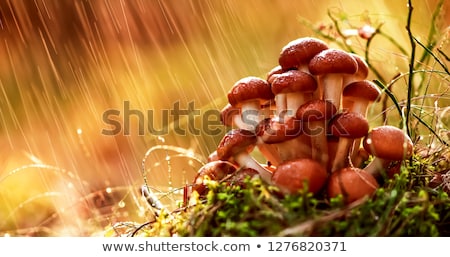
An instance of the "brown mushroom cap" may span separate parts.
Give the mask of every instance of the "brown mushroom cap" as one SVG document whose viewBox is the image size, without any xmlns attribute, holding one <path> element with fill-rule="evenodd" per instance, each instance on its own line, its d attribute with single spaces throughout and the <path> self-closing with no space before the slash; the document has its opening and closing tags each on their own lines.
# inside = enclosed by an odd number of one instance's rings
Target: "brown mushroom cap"
<svg viewBox="0 0 450 257">
<path fill-rule="evenodd" d="M 357 71 L 351 76 L 353 81 L 361 80 L 365 80 L 368 76 L 369 70 L 368 65 L 362 57 L 356 54 L 352 53 L 349 54 L 354 58 L 357 63 Z M 349 84 L 348 82 L 344 81 L 344 85 Z"/>
<path fill-rule="evenodd" d="M 270 70 L 267 74 L 267 80 L 270 85 L 272 82 L 275 78 L 275 77 L 284 72 L 284 71 L 280 65 L 278 65 L 276 66 Z"/>
<path fill-rule="evenodd" d="M 283 48 L 279 56 L 279 64 L 282 68 L 284 70 L 295 68 L 308 63 L 313 57 L 322 51 L 328 49 L 328 45 L 321 40 L 315 38 L 309 37 L 305 37 L 303 38 L 299 38 L 290 42 L 285 46 Z"/>
<path fill-rule="evenodd" d="M 272 92 L 270 84 L 266 80 L 256 77 L 251 76 L 240 79 L 236 82 L 231 89 L 227 95 L 229 103 L 233 106 L 238 106 L 243 102 L 251 100 L 260 100 L 260 105 L 264 105 L 267 101 L 273 99 L 274 96 Z"/>
<path fill-rule="evenodd" d="M 376 85 L 372 82 L 368 80 L 362 80 L 360 81 L 356 81 L 346 86 L 343 91 L 342 95 L 348 99 L 346 100 L 353 101 L 366 101 L 373 102 L 379 99 L 381 92 Z"/>
<path fill-rule="evenodd" d="M 206 176 L 210 178 L 209 179 L 218 181 L 224 178 L 229 174 L 236 172 L 238 168 L 230 162 L 219 160 L 209 162 L 202 166 L 199 170 L 194 180 L 192 190 L 197 192 L 201 195 L 206 192 L 207 186 L 203 182 Z"/>
<path fill-rule="evenodd" d="M 348 53 L 342 50 L 336 49 L 328 49 L 319 53 L 310 60 L 309 65 L 309 70 L 311 74 L 315 75 L 334 74 L 338 73 L 347 74 L 354 74 L 358 68 L 358 64 L 356 60 Z"/>
<path fill-rule="evenodd" d="M 369 125 L 367 119 L 362 115 L 358 113 L 352 112 L 343 112 L 336 115 L 331 119 L 329 124 L 330 126 L 330 130 L 332 135 L 339 137 L 354 138 L 358 138 L 366 136 L 369 130 Z"/>
<path fill-rule="evenodd" d="M 300 159 L 290 160 L 283 163 L 278 166 L 272 176 L 272 181 L 275 185 L 279 187 L 282 192 L 286 194 L 293 194 L 297 193 L 304 188 L 306 181 L 308 184 L 308 191 L 314 193 L 319 192 L 325 184 L 327 179 L 327 173 L 324 167 L 317 162 L 311 159 L 304 158 Z"/>
<path fill-rule="evenodd" d="M 257 141 L 257 136 L 252 132 L 247 130 L 239 129 L 233 129 L 226 134 L 222 139 L 219 144 L 217 148 L 217 155 L 220 160 L 228 160 L 235 155 L 241 152 L 248 151 L 254 147 Z"/>
<path fill-rule="evenodd" d="M 372 129 L 367 135 L 363 141 L 363 146 L 366 151 L 373 155 L 382 159 L 389 160 L 402 160 L 411 156 L 413 151 L 413 144 L 410 138 L 400 129 L 394 126 L 384 125 Z"/>
<path fill-rule="evenodd" d="M 299 107 L 296 113 L 296 118 L 303 121 L 303 122 L 328 120 L 332 118 L 336 114 L 337 110 L 335 106 L 329 101 L 317 99 L 315 99 L 307 102 Z"/>
<path fill-rule="evenodd" d="M 314 92 L 317 88 L 317 82 L 313 76 L 305 72 L 300 71 L 296 70 L 291 70 L 277 75 L 272 81 L 271 88 L 274 95 L 282 93 L 305 92 Z"/>
<path fill-rule="evenodd" d="M 325 168 L 317 162 L 311 159 L 305 158 L 301 158 L 287 161 L 279 165 L 276 169 L 272 177 L 274 184 L 280 188 L 282 192 L 288 194 L 292 194 L 296 193 L 304 187 L 306 181 L 308 184 L 308 188 L 309 192 L 317 193 L 323 187 L 326 182 L 327 178 L 327 174 Z"/>
<path fill-rule="evenodd" d="M 273 144 L 282 142 L 296 137 L 300 135 L 302 130 L 301 122 L 296 119 L 292 117 L 286 117 L 282 119 L 278 117 L 271 118 L 267 118 L 261 121 L 256 128 L 255 132 L 257 136 L 261 138 L 264 143 L 269 144 Z"/>
<path fill-rule="evenodd" d="M 379 187 L 378 183 L 374 177 L 370 174 L 362 169 L 351 167 L 347 167 L 336 171 L 330 176 L 327 187 L 328 197 L 333 198 L 339 195 L 343 195 L 344 199 L 346 203 L 350 203 L 360 199 L 366 196 L 370 196 Z"/>
</svg>

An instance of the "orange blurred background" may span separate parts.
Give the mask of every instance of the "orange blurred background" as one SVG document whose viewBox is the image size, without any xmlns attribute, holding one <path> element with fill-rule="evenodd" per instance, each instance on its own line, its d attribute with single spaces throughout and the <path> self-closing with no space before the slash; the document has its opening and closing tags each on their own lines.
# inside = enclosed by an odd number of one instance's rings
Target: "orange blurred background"
<svg viewBox="0 0 450 257">
<path fill-rule="evenodd" d="M 406 1 L 353 1 L 347 0 L 265 1 L 172 1 L 142 0 L 84 1 L 80 0 L 62 1 L 52 0 L 18 1 L 5 0 L 0 2 L 0 87 L 0 232 L 11 234 L 88 235 L 116 220 L 146 221 L 146 214 L 137 214 L 139 193 L 137 189 L 143 182 L 141 163 L 147 149 L 159 144 L 172 145 L 190 150 L 204 158 L 213 150 L 225 131 L 215 135 L 177 135 L 173 132 L 161 137 L 149 134 L 138 135 L 138 120 L 133 116 L 130 135 L 101 135 L 102 129 L 109 128 L 102 119 L 102 114 L 109 109 L 123 110 L 124 101 L 128 101 L 132 109 L 143 111 L 154 110 L 155 128 L 162 128 L 162 110 L 171 110 L 177 101 L 183 109 L 192 101 L 202 112 L 212 109 L 219 110 L 225 105 L 227 90 L 240 78 L 250 75 L 264 77 L 269 70 L 277 65 L 278 55 L 284 45 L 295 38 L 316 35 L 302 21 L 310 21 L 312 25 L 326 27 L 333 24 L 326 13 L 331 12 L 346 26 L 361 26 L 368 23 L 375 25 L 383 23 L 383 31 L 393 36 L 408 49 L 408 37 L 404 29 L 407 15 Z M 387 77 L 392 77 L 405 68 L 409 60 L 382 41 L 373 40 L 373 61 Z M 438 1 L 413 1 L 415 7 L 413 25 L 414 32 L 425 40 L 430 18 Z M 148 165 L 154 165 L 156 170 L 148 180 L 156 186 L 166 183 L 167 163 L 163 164 L 166 156 L 164 152 L 147 160 Z M 171 162 L 174 177 L 182 169 L 189 181 L 201 163 L 188 163 L 183 157 Z M 449 25 L 449 3 L 445 2 L 442 20 L 444 27 Z M 363 39 L 353 38 L 351 43 L 355 49 L 361 51 L 366 43 Z M 119 212 L 128 205 L 132 205 L 127 211 Z M 116 119 L 123 123 L 123 115 Z"/>
</svg>

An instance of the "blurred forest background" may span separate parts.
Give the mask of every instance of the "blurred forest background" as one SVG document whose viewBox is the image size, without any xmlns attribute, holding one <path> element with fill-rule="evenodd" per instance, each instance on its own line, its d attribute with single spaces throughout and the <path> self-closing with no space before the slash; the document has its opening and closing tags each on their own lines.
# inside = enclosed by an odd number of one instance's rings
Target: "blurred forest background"
<svg viewBox="0 0 450 257">
<path fill-rule="evenodd" d="M 267 72 L 277 64 L 279 52 L 286 43 L 299 37 L 317 36 L 303 21 L 310 21 L 312 26 L 326 30 L 334 25 L 327 15 L 329 11 L 350 30 L 366 25 L 382 25 L 383 32 L 392 36 L 408 50 L 408 36 L 405 30 L 407 11 L 407 1 L 304 0 L 300 1 L 265 0 L 192 1 L 124 0 L 102 1 L 69 0 L 65 1 L 49 0 L 19 1 L 1 0 L 0 8 L 0 233 L 84 235 L 93 233 L 86 226 L 98 227 L 117 220 L 139 220 L 129 213 L 114 210 L 127 207 L 126 197 L 138 193 L 134 188 L 142 184 L 141 163 L 147 149 L 158 144 L 174 145 L 192 150 L 205 158 L 213 150 L 225 131 L 217 135 L 169 135 L 158 137 L 146 132 L 145 136 L 138 135 L 138 124 L 135 118 L 130 119 L 133 124 L 130 135 L 105 136 L 101 134 L 102 129 L 109 128 L 102 119 L 102 114 L 109 109 L 123 110 L 124 101 L 129 101 L 131 108 L 142 111 L 154 110 L 155 128 L 162 127 L 161 110 L 173 109 L 174 103 L 179 102 L 181 108 L 187 108 L 190 102 L 203 111 L 210 109 L 220 110 L 226 103 L 226 93 L 237 79 L 251 75 L 265 78 Z M 408 58 L 398 53 L 392 45 L 376 38 L 372 44 L 372 61 L 387 78 L 407 69 Z M 432 14 L 438 1 L 413 1 L 415 9 L 412 29 L 419 38 L 426 40 Z M 441 19 L 447 28 L 450 20 L 450 3 L 445 1 Z M 363 38 L 349 38 L 355 50 L 362 50 L 367 42 Z M 195 163 L 187 168 L 184 161 L 173 163 L 175 171 L 181 169 L 196 169 Z M 156 157 L 148 161 L 153 164 L 159 161 Z M 117 120 L 123 122 L 121 115 Z"/>
</svg>

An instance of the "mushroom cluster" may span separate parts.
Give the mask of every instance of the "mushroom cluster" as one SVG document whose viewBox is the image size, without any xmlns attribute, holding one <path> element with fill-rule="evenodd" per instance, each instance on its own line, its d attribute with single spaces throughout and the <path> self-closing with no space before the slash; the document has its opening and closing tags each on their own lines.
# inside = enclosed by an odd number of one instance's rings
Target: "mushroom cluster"
<svg viewBox="0 0 450 257">
<path fill-rule="evenodd" d="M 211 179 L 221 179 L 242 170 L 246 171 L 233 179 L 234 183 L 248 175 L 259 175 L 266 183 L 277 186 L 283 194 L 292 194 L 304 189 L 315 194 L 323 191 L 331 198 L 341 194 L 348 203 L 373 193 L 378 186 L 381 172 L 385 171 L 394 163 L 409 157 L 412 153 L 412 141 L 401 129 L 386 125 L 370 129 L 367 117 L 368 106 L 379 99 L 381 93 L 377 86 L 368 79 L 368 66 L 360 56 L 337 49 L 331 48 L 322 40 L 310 37 L 304 37 L 292 41 L 282 48 L 277 65 L 267 73 L 267 78 L 251 76 L 240 79 L 231 88 L 227 95 L 228 103 L 221 111 L 221 122 L 230 129 L 220 142 L 216 150 L 208 157 L 207 171 L 202 169 L 194 180 L 195 188 L 200 188 L 199 193 L 205 192 L 205 187 L 201 185 L 205 174 Z M 251 154 L 256 148 L 266 160 L 266 164 L 259 163 Z M 371 156 L 373 158 L 368 165 L 364 165 Z"/>
</svg>

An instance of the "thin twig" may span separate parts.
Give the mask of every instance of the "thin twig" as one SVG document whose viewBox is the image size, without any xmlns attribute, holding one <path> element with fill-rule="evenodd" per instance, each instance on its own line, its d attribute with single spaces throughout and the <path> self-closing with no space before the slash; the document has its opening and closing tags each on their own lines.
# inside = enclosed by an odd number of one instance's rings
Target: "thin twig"
<svg viewBox="0 0 450 257">
<path fill-rule="evenodd" d="M 407 30 L 410 41 L 411 47 L 410 59 L 409 64 L 409 70 L 408 89 L 407 94 L 408 92 L 407 100 L 405 118 L 405 123 L 407 135 L 411 137 L 410 125 L 411 99 L 414 95 L 413 80 L 414 71 L 415 55 L 416 50 L 415 52 L 416 45 L 413 34 L 412 35 L 411 27 L 413 8 L 412 1 L 408 0 L 408 13 L 406 29 Z"/>
<path fill-rule="evenodd" d="M 419 44 L 428 54 L 432 56 L 435 60 L 444 70 L 447 74 L 450 74 L 450 73 L 448 69 L 442 61 L 433 53 L 431 49 L 430 49 L 422 43 L 416 38 L 414 37 L 415 42 Z"/>
</svg>

